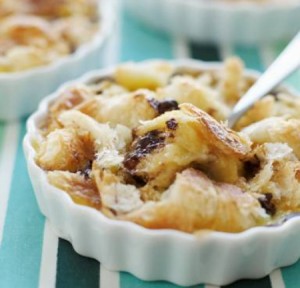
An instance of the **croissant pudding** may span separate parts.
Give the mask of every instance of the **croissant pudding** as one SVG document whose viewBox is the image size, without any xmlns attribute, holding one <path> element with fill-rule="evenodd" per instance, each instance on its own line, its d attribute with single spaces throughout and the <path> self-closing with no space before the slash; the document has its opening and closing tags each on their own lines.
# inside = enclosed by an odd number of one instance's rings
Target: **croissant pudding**
<svg viewBox="0 0 300 288">
<path fill-rule="evenodd" d="M 239 121 L 232 130 L 227 127 L 226 120 L 233 106 L 254 82 L 253 78 L 244 75 L 243 63 L 237 57 L 226 60 L 222 69 L 195 69 L 188 67 L 176 68 L 167 62 L 159 61 L 122 64 L 112 74 L 83 84 L 72 85 L 50 104 L 46 117 L 40 127 L 40 137 L 33 140 L 36 153 L 35 161 L 46 173 L 50 184 L 68 193 L 75 203 L 92 207 L 113 219 L 133 222 L 151 229 L 172 229 L 193 233 L 203 229 L 230 232 L 240 232 L 256 226 L 270 225 L 288 214 L 300 211 L 300 142 L 298 130 L 300 125 L 300 100 L 283 90 L 274 91 L 258 102 Z"/>
</svg>

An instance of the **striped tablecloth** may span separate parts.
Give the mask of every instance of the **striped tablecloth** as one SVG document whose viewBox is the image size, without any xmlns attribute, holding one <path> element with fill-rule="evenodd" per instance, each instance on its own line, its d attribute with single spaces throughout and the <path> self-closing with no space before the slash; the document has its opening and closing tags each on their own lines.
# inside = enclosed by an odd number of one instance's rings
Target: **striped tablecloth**
<svg viewBox="0 0 300 288">
<path fill-rule="evenodd" d="M 61 287 L 68 288 L 84 287 L 119 288 L 136 288 L 140 287 L 173 288 L 178 286 L 164 282 L 144 282 L 127 273 L 120 273 L 110 272 L 103 268 L 97 261 L 80 256 L 75 253 L 70 243 L 60 239 L 55 235 L 46 219 L 40 214 L 26 169 L 26 165 L 22 149 L 22 140 L 25 133 L 25 120 L 20 122 L 0 124 L 0 288 L 9 288 Z M 182 39 L 174 39 L 141 26 L 126 13 L 122 13 L 120 50 L 118 57 L 119 61 L 136 60 L 142 60 L 148 58 L 158 58 L 191 57 L 204 60 L 219 60 L 229 55 L 236 54 L 242 58 L 248 67 L 261 70 L 268 64 L 283 47 L 282 43 L 274 47 L 227 47 L 219 48 L 208 46 L 200 46 L 192 43 L 188 43 Z M 300 287 L 300 261 L 295 265 L 275 271 L 269 276 L 259 280 L 245 280 L 237 282 L 226 287 L 251 287 L 296 288 Z M 298 73 L 287 81 L 296 87 L 300 88 L 300 74 Z M 209 287 L 209 285 L 199 285 L 195 287 Z"/>
</svg>

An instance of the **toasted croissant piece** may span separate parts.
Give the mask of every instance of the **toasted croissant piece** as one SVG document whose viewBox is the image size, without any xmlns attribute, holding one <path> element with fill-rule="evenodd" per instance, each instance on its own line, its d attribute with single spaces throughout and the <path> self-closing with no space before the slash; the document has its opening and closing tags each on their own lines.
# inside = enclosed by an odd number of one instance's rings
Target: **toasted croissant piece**
<svg viewBox="0 0 300 288">
<path fill-rule="evenodd" d="M 61 126 L 57 119 L 60 114 L 64 111 L 69 110 L 77 106 L 81 103 L 93 97 L 93 95 L 87 87 L 83 85 L 78 84 L 69 88 L 62 92 L 59 98 L 50 105 L 49 110 L 48 116 L 42 128 L 46 134 L 52 131 L 57 128 L 61 128 Z"/>
<path fill-rule="evenodd" d="M 128 90 L 133 91 L 139 89 L 147 89 L 154 90 L 159 87 L 166 85 L 174 69 L 171 65 L 165 62 L 158 62 L 144 63 L 142 64 L 128 63 L 121 65 L 116 69 L 115 76 L 116 82 L 122 86 L 126 87 Z"/>
<path fill-rule="evenodd" d="M 241 166 L 241 159 L 245 158 L 250 149 L 250 143 L 246 138 L 239 134 L 226 128 L 203 111 L 190 104 L 180 104 L 180 111 L 175 111 L 167 112 L 153 120 L 144 122 L 134 130 L 136 137 L 124 159 L 124 167 L 133 175 L 144 179 L 148 184 L 159 189 L 164 189 L 170 185 L 175 178 L 175 174 L 190 165 L 196 165 L 201 167 L 215 179 L 232 183 L 238 179 Z"/>
<path fill-rule="evenodd" d="M 103 80 L 100 76 L 100 78 L 95 80 L 88 84 L 89 89 L 93 94 L 95 96 L 101 95 L 101 97 L 105 98 L 103 97 L 109 98 L 114 96 L 118 96 L 123 94 L 128 93 L 128 90 L 122 86 L 118 85 L 113 78 L 107 77 L 106 76 Z"/>
<path fill-rule="evenodd" d="M 103 124 L 99 123 L 92 118 L 76 110 L 64 111 L 59 117 L 59 122 L 65 127 L 74 128 L 80 133 L 84 133 L 88 132 L 93 140 L 95 146 L 96 152 L 104 148 L 112 148 L 123 149 L 131 139 L 131 130 L 124 126 L 119 125 L 114 129 L 110 128 L 108 124 Z"/>
<path fill-rule="evenodd" d="M 248 181 L 244 187 L 245 190 L 252 192 L 272 195 L 272 202 L 275 206 L 279 215 L 289 211 L 300 211 L 300 163 L 294 154 L 292 149 L 286 144 L 280 143 L 266 143 L 256 147 L 253 152 L 253 154 L 260 162 L 260 166 L 253 178 Z"/>
<path fill-rule="evenodd" d="M 62 170 L 74 172 L 78 171 L 84 168 L 94 157 L 94 144 L 90 136 L 89 132 L 85 131 L 80 133 L 74 129 L 70 128 L 60 129 L 55 130 L 46 136 L 46 137 L 39 145 L 36 157 L 36 160 L 39 166 L 46 170 Z"/>
<path fill-rule="evenodd" d="M 234 130 L 235 130 L 239 131 L 248 126 L 254 123 L 274 115 L 274 108 L 275 102 L 274 98 L 270 95 L 265 97 L 259 101 L 256 102 L 253 107 L 248 110 L 234 126 Z"/>
<path fill-rule="evenodd" d="M 172 99 L 176 100 L 179 104 L 186 103 L 190 103 L 203 110 L 209 114 L 213 117 L 218 120 L 225 120 L 229 114 L 229 109 L 226 105 L 222 103 L 217 92 L 211 88 L 204 85 L 196 81 L 191 77 L 184 76 L 180 76 L 172 79 L 171 83 L 167 86 L 159 89 L 157 93 L 157 97 L 159 100 L 168 99 Z"/>
<path fill-rule="evenodd" d="M 81 84 L 77 84 L 76 86 L 73 86 L 69 88 L 62 92 L 59 98 L 50 106 L 49 111 L 52 117 L 58 117 L 58 115 L 62 112 L 66 110 L 69 110 L 77 106 L 81 103 L 90 99 L 94 97 L 93 96 L 90 91 L 86 86 Z"/>
<path fill-rule="evenodd" d="M 245 193 L 239 188 L 233 185 L 212 181 L 202 172 L 192 169 L 188 169 L 177 175 L 175 181 L 165 193 L 160 202 L 147 202 L 143 207 L 120 218 L 125 220 L 132 221 L 147 228 L 158 229 L 170 228 L 188 232 L 194 232 L 201 229 L 208 229 L 227 232 L 239 232 L 252 227 L 265 224 L 270 218 L 261 207 L 258 200 L 250 194 Z"/>
<path fill-rule="evenodd" d="M 271 117 L 255 123 L 243 129 L 242 132 L 247 135 L 248 135 L 251 140 L 252 141 L 257 144 L 261 144 L 269 142 L 274 143 L 287 143 L 291 147 L 299 160 L 300 158 L 300 136 L 299 132 L 300 126 L 300 119 L 286 119 L 282 117 Z"/>
<path fill-rule="evenodd" d="M 243 74 L 244 66 L 241 60 L 237 58 L 233 57 L 231 58 L 230 58 L 225 61 L 220 88 L 222 97 L 227 104 L 232 105 L 237 102 L 242 95 L 243 93 Z"/>
<path fill-rule="evenodd" d="M 112 210 L 114 215 L 119 215 L 130 212 L 139 208 L 143 205 L 141 198 L 139 189 L 132 185 L 123 183 L 123 179 L 114 174 L 108 170 L 102 170 L 97 168 L 93 170 L 93 171 L 97 185 L 98 191 L 100 191 L 102 202 L 103 208 L 106 213 L 107 209 Z"/>
<path fill-rule="evenodd" d="M 94 118 L 99 122 L 104 123 L 108 122 L 113 125 L 121 124 L 130 128 L 136 127 L 141 121 L 153 119 L 157 114 L 156 108 L 151 105 L 151 101 L 154 97 L 154 93 L 146 90 L 139 90 L 133 93 L 127 93 L 119 95 L 116 97 L 96 97 L 90 100 L 85 102 L 76 109 Z"/>
<path fill-rule="evenodd" d="M 280 93 L 275 96 L 271 95 L 265 97 L 256 103 L 254 105 L 237 123 L 234 128 L 236 130 L 240 130 L 254 123 L 267 118 L 272 117 L 283 116 L 286 118 L 295 118 L 300 119 L 300 99 L 297 97 L 292 97 L 289 95 L 284 93 Z"/>
<path fill-rule="evenodd" d="M 88 206 L 100 210 L 101 206 L 101 201 L 100 196 L 95 183 L 92 178 L 87 179 L 85 176 L 78 173 L 72 173 L 65 171 L 52 171 L 48 173 L 48 179 L 49 183 L 58 188 L 68 193 L 71 197 L 74 202 L 78 204 Z"/>
</svg>

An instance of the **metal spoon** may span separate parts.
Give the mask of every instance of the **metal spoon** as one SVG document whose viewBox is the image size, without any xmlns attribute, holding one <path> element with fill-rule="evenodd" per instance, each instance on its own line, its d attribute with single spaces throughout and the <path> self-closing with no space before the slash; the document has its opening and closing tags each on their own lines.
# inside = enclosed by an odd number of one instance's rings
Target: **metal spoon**
<svg viewBox="0 0 300 288">
<path fill-rule="evenodd" d="M 235 106 L 228 120 L 228 125 L 231 129 L 237 121 L 248 109 L 252 107 L 255 102 L 263 97 L 281 82 L 297 69 L 300 67 L 300 31 L 284 50 L 256 82 L 238 102 Z"/>
</svg>

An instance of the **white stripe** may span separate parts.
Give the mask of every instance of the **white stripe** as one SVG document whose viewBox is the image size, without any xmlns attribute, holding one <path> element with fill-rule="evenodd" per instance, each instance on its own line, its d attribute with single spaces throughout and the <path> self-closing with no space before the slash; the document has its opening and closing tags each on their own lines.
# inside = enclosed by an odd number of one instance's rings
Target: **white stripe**
<svg viewBox="0 0 300 288">
<path fill-rule="evenodd" d="M 55 288 L 56 281 L 57 259 L 58 241 L 58 237 L 51 227 L 48 221 L 45 222 L 43 242 L 42 256 L 40 269 L 39 288 Z"/>
<path fill-rule="evenodd" d="M 271 45 L 267 44 L 264 44 L 260 46 L 259 49 L 262 62 L 263 65 L 265 69 L 275 60 L 276 56 L 275 50 L 274 49 Z"/>
<path fill-rule="evenodd" d="M 179 38 L 175 38 L 173 42 L 173 54 L 175 58 L 179 58 L 179 59 L 189 58 L 190 56 L 190 51 L 189 46 L 187 40 L 181 37 L 177 37 Z"/>
<path fill-rule="evenodd" d="M 219 288 L 219 286 L 211 285 L 206 285 L 203 287 L 208 288 Z"/>
<path fill-rule="evenodd" d="M 103 265 L 100 265 L 100 286 L 98 287 L 103 288 L 119 288 L 120 286 L 120 281 L 119 272 L 116 272 L 110 271 L 103 267 Z"/>
<path fill-rule="evenodd" d="M 227 58 L 234 55 L 234 49 L 233 44 L 229 41 L 221 43 L 220 47 L 219 48 L 221 58 L 223 61 Z"/>
<path fill-rule="evenodd" d="M 11 183 L 17 150 L 20 130 L 20 122 L 11 122 L 13 123 L 6 124 L 4 128 L 5 129 L 4 133 L 4 137 L 0 157 L 0 181 L 1 185 L 0 198 L 0 246 L 2 241 L 6 215 L 10 191 L 11 187 Z"/>
<path fill-rule="evenodd" d="M 272 288 L 285 288 L 285 285 L 283 279 L 282 274 L 280 269 L 278 269 L 274 271 L 269 275 L 271 283 Z"/>
</svg>

